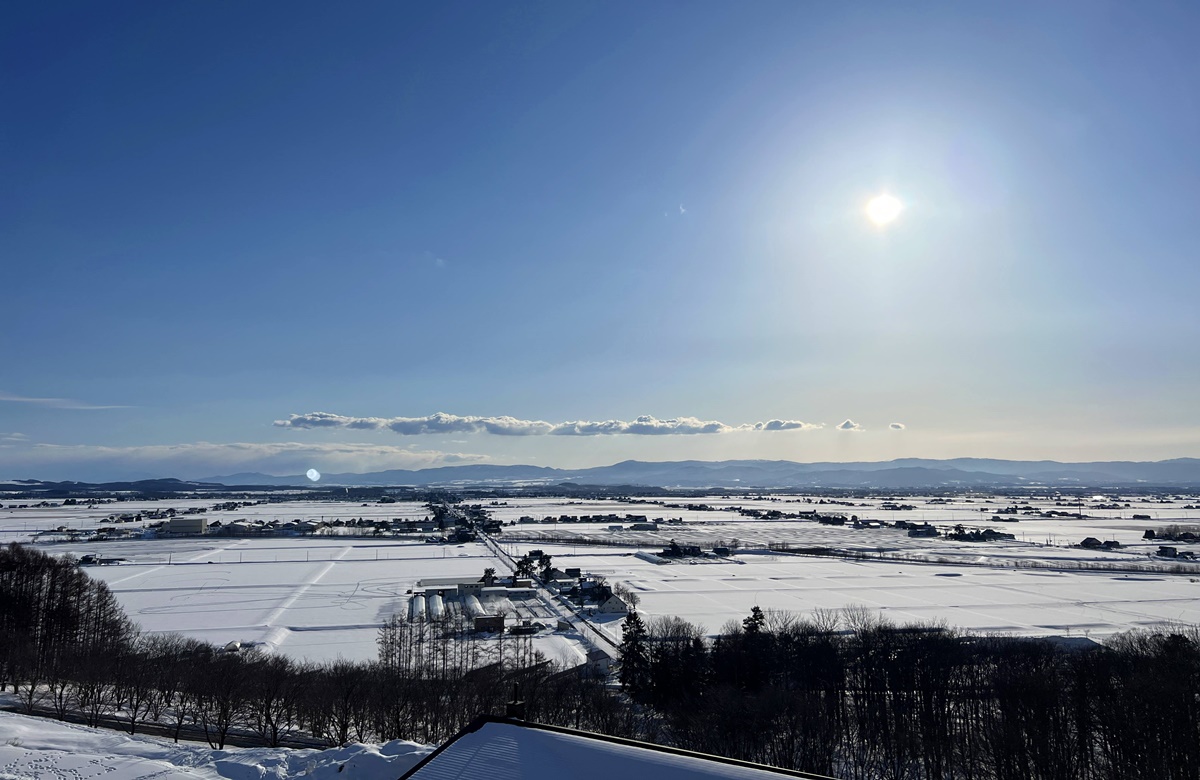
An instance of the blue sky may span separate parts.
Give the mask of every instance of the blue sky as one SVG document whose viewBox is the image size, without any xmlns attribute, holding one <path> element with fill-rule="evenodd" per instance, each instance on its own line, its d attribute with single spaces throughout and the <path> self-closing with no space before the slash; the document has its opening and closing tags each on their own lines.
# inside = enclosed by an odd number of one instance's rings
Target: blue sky
<svg viewBox="0 0 1200 780">
<path fill-rule="evenodd" d="M 1194 4 L 1087 3 L 302 3 L 10 3 L 0 10 L 0 257 L 0 476 L 51 478 L 354 470 L 477 462 L 586 466 L 633 458 L 876 460 L 903 456 L 1150 460 L 1200 454 L 1199 384 L 1200 62 L 1192 52 L 1200 15 Z M 864 216 L 866 200 L 884 191 L 904 202 L 901 218 L 881 229 Z M 645 416 L 677 424 L 636 425 Z"/>
</svg>

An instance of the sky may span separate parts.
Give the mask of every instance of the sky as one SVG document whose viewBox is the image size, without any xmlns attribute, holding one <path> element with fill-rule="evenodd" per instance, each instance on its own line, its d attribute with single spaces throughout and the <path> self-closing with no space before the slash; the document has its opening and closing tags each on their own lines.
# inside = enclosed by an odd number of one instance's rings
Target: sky
<svg viewBox="0 0 1200 780">
<path fill-rule="evenodd" d="M 1193 55 L 1200 14 L 1194 3 L 845 3 L 755 2 L 182 3 L 6 3 L 0 18 L 0 478 L 86 479 L 412 468 L 480 462 L 585 467 L 632 459 L 852 461 L 965 456 L 1063 460 L 1154 459 L 1200 456 L 1200 145 L 1200 60 Z M 881 227 L 867 217 L 866 203 L 885 192 L 903 205 L 899 218 Z"/>
</svg>

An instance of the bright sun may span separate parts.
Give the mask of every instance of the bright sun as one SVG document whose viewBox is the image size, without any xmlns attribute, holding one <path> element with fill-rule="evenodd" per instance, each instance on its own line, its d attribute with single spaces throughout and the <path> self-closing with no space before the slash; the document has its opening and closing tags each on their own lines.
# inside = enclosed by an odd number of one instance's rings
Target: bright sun
<svg viewBox="0 0 1200 780">
<path fill-rule="evenodd" d="M 903 204 L 896 198 L 887 194 L 882 194 L 870 199 L 866 205 L 866 213 L 869 219 L 877 226 L 884 226 L 894 221 L 900 214 L 903 209 Z"/>
</svg>

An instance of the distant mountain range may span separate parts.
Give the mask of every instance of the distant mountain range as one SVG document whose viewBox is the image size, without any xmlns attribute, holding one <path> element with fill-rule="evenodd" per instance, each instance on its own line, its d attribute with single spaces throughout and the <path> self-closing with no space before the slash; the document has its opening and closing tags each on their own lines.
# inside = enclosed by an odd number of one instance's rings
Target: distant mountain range
<svg viewBox="0 0 1200 780">
<path fill-rule="evenodd" d="M 690 488 L 930 488 L 1027 486 L 1031 485 L 1109 487 L 1152 486 L 1200 486 L 1200 459 L 1184 458 L 1153 462 L 1120 461 L 1079 463 L 962 458 L 944 460 L 909 458 L 881 462 L 817 463 L 759 460 L 646 462 L 630 460 L 608 466 L 582 469 L 562 469 L 524 465 L 463 465 L 414 470 L 392 470 L 360 474 L 348 473 L 323 475 L 319 484 L 357 486 L 505 485 L 573 483 L 583 485 L 629 485 Z M 241 473 L 204 478 L 201 482 L 231 485 L 265 485 L 298 486 L 315 484 L 303 475 L 277 476 L 258 473 Z"/>
</svg>

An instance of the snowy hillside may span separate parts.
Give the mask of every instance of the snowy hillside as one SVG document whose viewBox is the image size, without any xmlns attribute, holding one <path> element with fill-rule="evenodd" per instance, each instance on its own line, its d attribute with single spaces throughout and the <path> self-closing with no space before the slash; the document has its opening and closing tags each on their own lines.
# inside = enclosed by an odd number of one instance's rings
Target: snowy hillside
<svg viewBox="0 0 1200 780">
<path fill-rule="evenodd" d="M 316 780 L 395 780 L 433 748 L 409 742 L 394 741 L 381 745 L 354 744 L 327 750 L 303 750 L 279 748 L 257 748 L 214 750 L 201 743 L 179 743 L 147 736 L 134 736 L 0 711 L 0 780 L 86 780 L 103 776 L 108 780 L 197 780 L 270 780 L 301 777 Z"/>
</svg>

